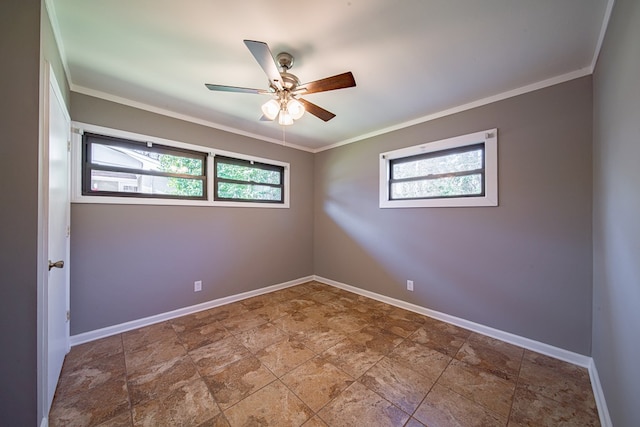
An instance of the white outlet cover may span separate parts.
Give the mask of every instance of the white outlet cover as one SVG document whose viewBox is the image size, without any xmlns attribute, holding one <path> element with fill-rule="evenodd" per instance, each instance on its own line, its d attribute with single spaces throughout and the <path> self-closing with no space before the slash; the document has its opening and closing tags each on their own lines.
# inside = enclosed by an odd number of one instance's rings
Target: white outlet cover
<svg viewBox="0 0 640 427">
<path fill-rule="evenodd" d="M 202 290 L 202 281 L 195 281 L 194 284 L 194 292 L 197 292 Z"/>
</svg>

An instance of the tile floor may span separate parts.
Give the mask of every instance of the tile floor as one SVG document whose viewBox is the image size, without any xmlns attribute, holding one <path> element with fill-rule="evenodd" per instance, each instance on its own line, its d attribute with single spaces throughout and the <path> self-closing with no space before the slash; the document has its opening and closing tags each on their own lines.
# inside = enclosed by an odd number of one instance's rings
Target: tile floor
<svg viewBox="0 0 640 427">
<path fill-rule="evenodd" d="M 599 422 L 588 373 L 585 369 L 321 283 L 310 282 L 74 347 L 66 358 L 49 419 L 50 426 L 376 426 L 597 426 Z"/>
</svg>

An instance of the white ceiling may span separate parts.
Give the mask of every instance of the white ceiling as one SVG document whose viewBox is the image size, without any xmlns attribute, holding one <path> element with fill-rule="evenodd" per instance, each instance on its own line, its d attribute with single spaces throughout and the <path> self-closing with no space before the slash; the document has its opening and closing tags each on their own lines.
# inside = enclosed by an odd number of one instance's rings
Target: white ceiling
<svg viewBox="0 0 640 427">
<path fill-rule="evenodd" d="M 612 0 L 233 0 L 119 0 L 97 1 L 75 0 L 47 0 L 72 90 L 109 99 L 270 141 L 282 141 L 283 131 L 277 123 L 259 121 L 261 105 L 269 98 L 263 95 L 207 91 L 205 83 L 267 89 L 268 80 L 244 44 L 243 38 L 267 42 L 274 55 L 284 50 L 294 55 L 296 61 L 291 71 L 304 83 L 352 70 L 357 87 L 307 95 L 306 99 L 338 115 L 326 123 L 309 114 L 286 128 L 286 142 L 311 151 L 345 143 L 464 108 L 592 73 Z"/>
</svg>

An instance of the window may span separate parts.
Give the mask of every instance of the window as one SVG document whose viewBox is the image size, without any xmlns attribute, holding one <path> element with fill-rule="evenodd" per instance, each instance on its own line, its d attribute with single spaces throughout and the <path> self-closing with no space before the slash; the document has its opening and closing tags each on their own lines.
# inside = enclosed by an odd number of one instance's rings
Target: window
<svg viewBox="0 0 640 427">
<path fill-rule="evenodd" d="M 290 167 L 288 163 L 143 135 L 87 124 L 74 122 L 72 138 L 72 203 L 145 204 L 275 208 L 289 208 Z"/>
<path fill-rule="evenodd" d="M 458 206 L 497 206 L 497 129 L 485 131 L 388 152 L 380 155 L 380 208 L 398 207 L 435 207 Z"/>
<path fill-rule="evenodd" d="M 284 177 L 284 167 L 257 162 L 221 156 L 215 156 L 215 200 L 239 201 L 263 203 L 267 202 L 284 203 L 283 183 Z"/>
<path fill-rule="evenodd" d="M 206 199 L 206 153 L 176 148 L 148 142 L 139 142 L 89 133 L 83 133 L 83 162 L 82 195 L 103 196 L 170 198 L 202 200 Z"/>
</svg>

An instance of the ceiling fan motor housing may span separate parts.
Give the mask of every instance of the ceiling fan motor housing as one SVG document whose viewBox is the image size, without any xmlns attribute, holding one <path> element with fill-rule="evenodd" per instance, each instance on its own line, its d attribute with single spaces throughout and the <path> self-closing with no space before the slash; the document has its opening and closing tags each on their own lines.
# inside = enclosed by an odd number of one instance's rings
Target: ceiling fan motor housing
<svg viewBox="0 0 640 427">
<path fill-rule="evenodd" d="M 292 67 L 294 63 L 294 59 L 292 55 L 286 52 L 282 52 L 277 55 L 276 60 L 277 64 L 286 72 L 288 70 Z"/>
</svg>

